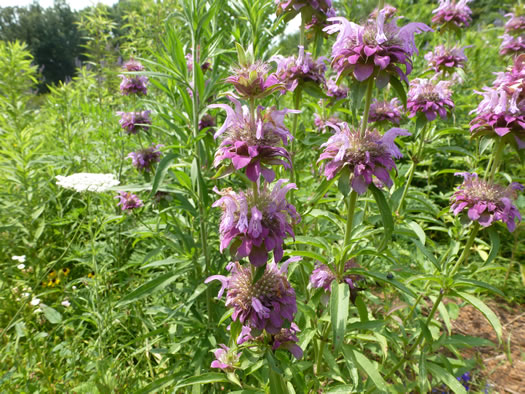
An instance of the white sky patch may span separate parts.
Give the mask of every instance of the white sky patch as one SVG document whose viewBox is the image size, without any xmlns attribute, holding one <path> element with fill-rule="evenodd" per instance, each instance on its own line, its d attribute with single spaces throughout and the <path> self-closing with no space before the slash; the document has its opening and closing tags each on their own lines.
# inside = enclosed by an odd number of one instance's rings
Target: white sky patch
<svg viewBox="0 0 525 394">
<path fill-rule="evenodd" d="M 101 3 L 110 6 L 116 3 L 119 0 L 100 0 L 96 1 L 92 0 L 67 0 L 66 3 L 74 10 L 78 10 Z M 24 7 L 32 4 L 34 0 L 1 0 L 0 7 L 17 6 Z M 38 0 L 37 2 L 44 8 L 52 7 L 54 4 L 54 0 Z"/>
</svg>

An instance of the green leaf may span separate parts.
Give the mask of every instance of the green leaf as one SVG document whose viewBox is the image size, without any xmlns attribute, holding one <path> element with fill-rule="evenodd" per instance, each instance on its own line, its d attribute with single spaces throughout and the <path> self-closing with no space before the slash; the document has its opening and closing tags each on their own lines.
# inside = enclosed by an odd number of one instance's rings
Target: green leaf
<svg viewBox="0 0 525 394">
<path fill-rule="evenodd" d="M 175 386 L 173 390 L 175 392 L 179 388 L 191 385 L 199 384 L 199 385 L 215 383 L 222 382 L 228 382 L 228 380 L 224 374 L 213 372 L 208 373 L 192 377 L 184 380 L 180 383 Z"/>
<path fill-rule="evenodd" d="M 160 290 L 164 288 L 170 284 L 179 277 L 174 273 L 170 272 L 162 275 L 142 285 L 124 297 L 117 303 L 116 307 L 118 308 L 148 296 L 155 292 Z"/>
<path fill-rule="evenodd" d="M 365 323 L 366 322 L 368 321 L 368 311 L 366 305 L 363 300 L 361 296 L 357 296 L 355 302 L 361 322 Z"/>
<path fill-rule="evenodd" d="M 154 180 L 152 185 L 151 196 L 155 195 L 165 176 L 168 169 L 171 164 L 178 156 L 173 153 L 169 153 L 165 156 L 164 156 L 157 167 Z"/>
<path fill-rule="evenodd" d="M 343 342 L 347 322 L 349 305 L 349 298 L 350 294 L 348 285 L 345 283 L 338 284 L 335 280 L 332 284 L 332 288 L 330 300 L 330 311 L 333 335 L 334 346 L 336 350 L 340 348 Z"/>
<path fill-rule="evenodd" d="M 390 77 L 390 83 L 396 92 L 398 97 L 399 97 L 402 102 L 404 107 L 406 108 L 407 104 L 407 97 L 404 86 L 403 85 L 399 79 L 392 75 Z"/>
<path fill-rule="evenodd" d="M 386 274 L 381 273 L 373 271 L 369 271 L 361 268 L 351 268 L 346 271 L 347 273 L 352 274 L 357 274 L 371 277 L 382 282 L 385 282 L 392 285 L 402 291 L 414 298 L 418 296 L 410 289 L 403 284 L 394 279 L 388 279 Z"/>
<path fill-rule="evenodd" d="M 46 305 L 41 305 L 40 307 L 42 310 L 47 320 L 52 324 L 58 324 L 62 322 L 62 316 L 58 311 L 53 308 Z"/>
<path fill-rule="evenodd" d="M 388 392 L 387 384 L 377 369 L 374 365 L 366 356 L 354 349 L 346 346 L 343 349 L 346 358 L 353 358 L 361 372 L 367 375 L 376 387 L 376 388 L 382 392 Z"/>
<path fill-rule="evenodd" d="M 427 361 L 427 368 L 432 376 L 440 380 L 451 389 L 454 393 L 459 394 L 466 394 L 466 391 L 462 384 L 450 373 L 436 364 Z"/>
<path fill-rule="evenodd" d="M 500 238 L 499 233 L 494 227 L 496 226 L 489 226 L 488 231 L 491 243 L 491 248 L 490 253 L 486 261 L 485 260 L 485 264 L 489 264 L 490 263 L 497 257 L 500 247 Z"/>
<path fill-rule="evenodd" d="M 424 231 L 419 225 L 419 224 L 413 221 L 412 221 L 408 223 L 408 226 L 412 229 L 419 239 L 422 244 L 425 245 L 426 240 L 426 236 Z"/>
<path fill-rule="evenodd" d="M 380 212 L 385 232 L 383 240 L 378 250 L 383 250 L 387 245 L 391 237 L 394 230 L 394 223 L 392 215 L 392 210 L 385 198 L 383 192 L 376 187 L 372 182 L 369 186 L 369 188 L 374 196 Z"/>
<path fill-rule="evenodd" d="M 441 272 L 440 265 L 434 255 L 425 247 L 423 243 L 422 244 L 419 240 L 413 239 L 412 240 L 418 249 L 422 252 L 424 256 L 428 258 L 433 265 Z"/>
<path fill-rule="evenodd" d="M 323 181 L 318 186 L 313 198 L 309 201 L 308 200 L 308 205 L 312 206 L 316 205 L 319 200 L 324 196 L 332 185 L 336 180 L 337 178 L 335 177 L 329 180 L 323 179 Z"/>
<path fill-rule="evenodd" d="M 344 166 L 342 170 L 338 179 L 338 188 L 341 193 L 346 197 L 349 194 L 350 190 L 350 170 L 348 166 Z"/>
<path fill-rule="evenodd" d="M 462 292 L 455 291 L 453 294 L 463 299 L 469 303 L 481 312 L 489 322 L 492 326 L 498 338 L 498 340 L 501 344 L 502 331 L 502 327 L 500 322 L 498 318 L 494 312 L 484 303 L 476 297 L 470 294 Z"/>
</svg>

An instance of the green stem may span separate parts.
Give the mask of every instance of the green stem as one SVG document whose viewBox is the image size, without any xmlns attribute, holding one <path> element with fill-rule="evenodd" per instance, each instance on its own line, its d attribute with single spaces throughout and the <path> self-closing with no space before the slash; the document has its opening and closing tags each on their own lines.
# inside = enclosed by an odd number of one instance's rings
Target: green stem
<svg viewBox="0 0 525 394">
<path fill-rule="evenodd" d="M 348 195 L 348 202 L 347 219 L 346 224 L 344 241 L 343 248 L 344 248 L 350 244 L 352 230 L 353 226 L 353 222 L 356 205 L 357 199 L 357 192 L 353 191 Z M 341 278 L 344 272 L 345 262 L 345 256 L 342 256 L 338 269 L 338 273 Z"/>
<path fill-rule="evenodd" d="M 379 0 L 378 10 L 382 10 L 383 9 L 385 4 L 385 0 Z"/>
<path fill-rule="evenodd" d="M 373 75 L 369 77 L 368 81 L 366 94 L 365 101 L 365 106 L 363 116 L 362 118 L 361 129 L 360 133 L 361 137 L 365 137 L 364 136 L 367 126 L 372 95 L 374 84 L 375 77 Z"/>
<path fill-rule="evenodd" d="M 319 374 L 322 370 L 322 368 L 323 354 L 326 341 L 325 339 L 330 327 L 330 323 L 327 322 L 322 333 L 322 337 L 320 339 L 319 351 L 317 355 L 317 359 L 315 364 L 316 366 L 316 374 Z"/>
<path fill-rule="evenodd" d="M 200 236 L 201 246 L 205 260 L 205 274 L 207 278 L 210 274 L 210 262 L 207 238 L 206 209 L 204 206 L 204 189 L 199 185 L 198 188 L 199 199 L 198 204 L 199 208 Z M 199 133 L 199 98 L 200 100 L 197 84 L 197 77 L 195 69 L 192 74 L 193 92 L 193 133 L 194 141 L 196 141 Z M 198 46 L 194 31 L 192 29 L 191 36 L 192 40 L 193 62 L 194 68 L 199 67 L 198 58 Z M 212 297 L 211 288 L 207 286 L 206 293 L 206 302 L 209 324 L 212 320 Z M 197 167 L 200 174 L 201 171 L 201 157 L 199 142 L 195 142 L 195 152 L 197 163 Z"/>
<path fill-rule="evenodd" d="M 305 25 L 302 14 L 301 15 L 301 21 L 300 30 L 299 45 L 304 47 L 305 51 L 306 50 L 305 43 Z"/>
<path fill-rule="evenodd" d="M 496 150 L 494 155 L 493 158 L 492 167 L 488 178 L 490 182 L 492 182 L 494 178 L 494 176 L 500 164 L 502 157 L 505 145 L 502 139 L 499 139 L 496 146 Z"/>
<path fill-rule="evenodd" d="M 291 180 L 292 183 L 296 183 L 297 187 L 299 187 L 299 179 L 296 173 L 297 165 L 295 165 L 295 151 L 296 147 L 295 143 L 297 136 L 297 128 L 298 124 L 299 114 L 294 114 L 293 122 L 292 127 L 292 137 L 290 144 L 290 155 L 292 159 Z M 301 105 L 302 95 L 301 89 L 302 88 L 298 87 L 294 92 L 294 109 L 299 110 Z"/>
<path fill-rule="evenodd" d="M 414 175 L 417 164 L 419 162 L 422 151 L 425 143 L 425 139 L 427 128 L 428 123 L 426 123 L 422 130 L 416 154 L 413 156 L 411 165 L 408 172 L 408 178 L 398 205 L 398 212 L 402 211 L 404 201 L 406 197 Z"/>
<path fill-rule="evenodd" d="M 479 230 L 480 226 L 477 220 L 474 224 L 473 228 L 462 253 L 458 260 L 451 271 L 449 275 L 449 277 L 453 277 L 457 272 L 461 264 L 466 261 L 468 257 L 470 254 L 472 246 L 475 240 L 475 238 Z"/>
</svg>

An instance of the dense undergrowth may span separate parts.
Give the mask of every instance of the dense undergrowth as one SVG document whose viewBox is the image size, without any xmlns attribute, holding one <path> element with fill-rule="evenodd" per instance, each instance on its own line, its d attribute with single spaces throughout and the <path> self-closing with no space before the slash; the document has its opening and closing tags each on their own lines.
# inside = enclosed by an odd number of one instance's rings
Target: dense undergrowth
<svg viewBox="0 0 525 394">
<path fill-rule="evenodd" d="M 416 35 L 418 54 L 412 55 L 414 70 L 407 77 L 451 80 L 453 106 L 445 105 L 446 116 L 431 119 L 421 113 L 409 118 L 411 95 L 399 74 L 391 69 L 383 89 L 374 88 L 382 78 L 377 65 L 362 83 L 350 72 L 343 72 L 339 84 L 350 89 L 346 98 L 337 99 L 324 82 L 338 75 L 330 65 L 335 37 L 314 26 L 295 35 L 284 35 L 289 8 L 277 18 L 275 1 L 208 1 L 186 0 L 168 9 L 156 2 L 144 2 L 143 15 L 129 15 L 129 31 L 117 54 L 110 46 L 112 22 L 97 8 L 83 23 L 91 38 L 85 48 L 89 61 L 69 83 L 52 86 L 45 96 L 32 93 L 39 75 L 23 42 L 0 42 L 0 360 L 0 390 L 8 392 L 234 392 L 409 392 L 485 390 L 481 364 L 463 357 L 460 349 L 487 344 L 485 340 L 451 333 L 451 321 L 466 302 L 480 310 L 499 335 L 502 326 L 483 300 L 495 297 L 510 303 L 525 302 L 523 224 L 511 217 L 517 227 L 511 233 L 501 218 L 488 227 L 449 208 L 462 179 L 454 173 L 468 172 L 505 186 L 515 182 L 525 183 L 523 153 L 513 141 L 491 132 L 472 137 L 470 127 L 483 96 L 476 94 L 519 61 L 499 54 L 506 13 L 512 11 L 512 2 L 473 2 L 473 22 L 452 32 L 432 21 L 435 4 L 402 0 L 393 4 L 404 17 L 397 23 L 422 22 L 436 29 Z M 251 235 L 241 231 L 225 242 L 224 222 L 230 208 L 211 207 L 222 195 L 238 202 L 231 216 L 239 220 L 241 189 L 251 205 L 269 207 L 260 176 L 258 189 L 250 172 L 229 165 L 231 157 L 216 165 L 224 136 L 213 138 L 224 123 L 254 131 L 259 106 L 301 110 L 284 116 L 284 132 L 276 114 L 264 133 L 279 131 L 295 138 L 286 147 L 294 164 L 289 168 L 259 153 L 263 164 L 274 169 L 276 179 L 288 179 L 298 186 L 286 196 L 302 219 L 295 218 L 289 204 L 280 208 L 280 218 L 261 222 L 277 234 L 275 222 L 290 224 L 291 230 L 275 236 L 275 243 L 284 242 L 284 260 L 292 260 L 273 298 L 284 309 L 293 303 L 280 292 L 293 288 L 294 319 L 283 318 L 277 334 L 257 306 L 250 306 L 254 290 L 241 306 L 233 301 L 234 281 L 216 277 L 227 290 L 229 309 L 217 295 L 220 285 L 205 278 L 236 273 L 229 262 L 239 260 L 251 286 L 266 275 L 260 255 L 269 251 L 269 262 L 279 249 L 257 241 L 241 246 Z M 381 150 L 382 156 L 394 157 L 397 169 L 375 173 L 375 180 L 360 191 L 349 152 L 333 180 L 326 176 L 327 160 L 318 160 L 341 120 L 365 136 L 370 98 L 387 101 L 397 96 L 401 115 L 399 127 L 411 133 L 395 139 L 403 157 Z M 316 58 L 325 55 L 326 75 L 316 82 L 312 63 L 306 76 L 295 70 L 299 82 L 293 92 L 283 77 L 273 84 L 256 85 L 277 70 L 272 55 L 296 56 L 299 42 Z M 467 59 L 464 67 L 437 78 L 424 56 L 440 45 L 463 47 Z M 120 183 L 104 192 L 78 192 L 61 186 L 56 178 L 77 173 L 113 174 Z M 338 15 L 363 24 L 376 1 L 333 3 Z M 224 105 L 235 106 L 227 97 L 236 96 L 246 105 L 247 126 L 234 124 Z M 154 145 L 163 155 L 137 165 L 127 154 L 144 151 Z M 121 112 L 151 111 L 135 127 L 123 128 Z M 524 213 L 525 195 L 517 190 L 512 203 Z M 118 57 L 139 60 L 142 66 L 117 66 Z M 392 126 L 378 122 L 371 124 L 383 135 Z M 139 196 L 141 205 L 129 195 L 117 199 L 120 190 Z M 245 320 L 235 316 L 240 309 L 252 315 Z M 456 377 L 475 376 L 469 384 Z M 510 135 L 523 136 L 523 130 L 513 129 Z M 253 331 L 240 334 L 242 324 Z M 320 129 L 319 119 L 331 123 Z"/>
</svg>

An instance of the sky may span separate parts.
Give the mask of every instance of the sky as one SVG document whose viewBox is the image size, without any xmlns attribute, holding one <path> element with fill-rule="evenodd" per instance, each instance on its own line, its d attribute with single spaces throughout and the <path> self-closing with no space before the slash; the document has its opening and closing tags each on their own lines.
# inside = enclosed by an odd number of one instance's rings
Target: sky
<svg viewBox="0 0 525 394">
<path fill-rule="evenodd" d="M 97 3 L 102 3 L 107 5 L 111 5 L 117 2 L 119 0 L 65 0 L 73 10 L 79 10 Z M 0 7 L 17 6 L 26 6 L 30 4 L 35 0 L 0 0 Z M 40 5 L 45 8 L 53 6 L 54 0 L 36 0 Z"/>
</svg>

